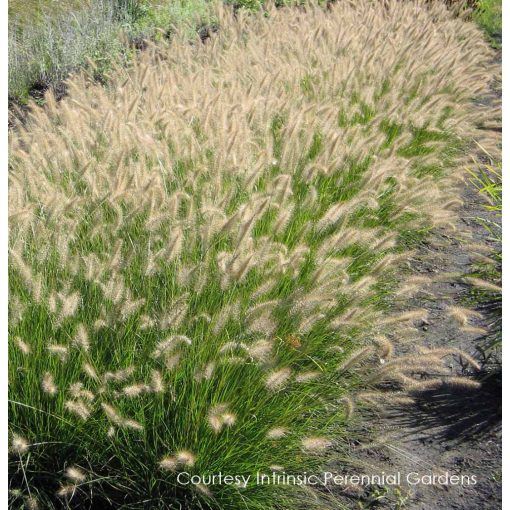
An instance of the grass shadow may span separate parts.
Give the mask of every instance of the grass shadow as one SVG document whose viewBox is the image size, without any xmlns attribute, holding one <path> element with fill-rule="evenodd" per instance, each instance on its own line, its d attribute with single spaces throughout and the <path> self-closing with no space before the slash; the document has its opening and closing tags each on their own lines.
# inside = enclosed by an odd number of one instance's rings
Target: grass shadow
<svg viewBox="0 0 510 510">
<path fill-rule="evenodd" d="M 392 412 L 399 425 L 408 428 L 410 434 L 425 432 L 436 440 L 453 442 L 457 444 L 468 441 L 478 440 L 501 429 L 502 409 L 502 373 L 500 367 L 493 370 L 482 370 L 473 378 L 482 384 L 478 389 L 458 387 L 454 387 L 446 384 L 440 387 L 415 394 L 416 404 L 404 414 L 395 408 Z"/>
</svg>

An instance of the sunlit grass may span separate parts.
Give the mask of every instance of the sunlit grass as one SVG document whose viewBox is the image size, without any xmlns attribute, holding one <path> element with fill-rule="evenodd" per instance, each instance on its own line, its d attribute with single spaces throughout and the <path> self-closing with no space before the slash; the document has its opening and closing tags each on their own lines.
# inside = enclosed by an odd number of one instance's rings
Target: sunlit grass
<svg viewBox="0 0 510 510">
<path fill-rule="evenodd" d="M 431 283 L 431 278 L 409 274 L 404 267 L 414 240 L 433 228 L 448 229 L 456 222 L 457 190 L 466 160 L 463 150 L 473 137 L 489 144 L 490 131 L 477 129 L 495 112 L 474 105 L 472 97 L 487 90 L 491 77 L 491 54 L 478 29 L 450 16 L 441 5 L 429 10 L 396 1 L 388 5 L 339 3 L 328 9 L 282 10 L 254 15 L 218 10 L 221 31 L 205 45 L 182 34 L 142 51 L 129 67 L 111 71 L 107 88 L 79 75 L 69 82 L 69 96 L 57 103 L 52 94 L 11 132 L 10 149 L 10 480 L 13 505 L 28 505 L 35 497 L 43 507 L 151 508 L 284 509 L 321 506 L 321 498 L 300 487 L 183 486 L 176 481 L 178 472 L 256 475 L 256 471 L 317 472 L 331 456 L 348 455 L 347 426 L 357 408 L 387 401 L 409 403 L 405 389 L 443 384 L 443 359 L 458 350 L 420 351 L 413 326 L 425 317 L 427 311 L 409 309 L 408 299 Z M 393 344 L 402 342 L 404 353 L 396 357 Z M 427 368 L 439 376 L 424 380 Z"/>
</svg>

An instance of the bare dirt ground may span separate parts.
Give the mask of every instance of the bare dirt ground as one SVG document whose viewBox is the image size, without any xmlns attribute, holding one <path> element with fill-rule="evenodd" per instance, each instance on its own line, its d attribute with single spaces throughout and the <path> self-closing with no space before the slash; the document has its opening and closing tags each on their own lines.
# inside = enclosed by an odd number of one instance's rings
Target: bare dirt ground
<svg viewBox="0 0 510 510">
<path fill-rule="evenodd" d="M 447 312 L 448 307 L 454 305 L 465 306 L 470 288 L 459 278 L 452 277 L 435 283 L 429 288 L 430 294 L 413 299 L 409 305 L 427 309 L 430 317 L 420 325 L 420 340 L 426 347 L 456 347 L 480 360 L 482 368 L 475 376 L 483 385 L 475 390 L 440 388 L 418 396 L 415 405 L 388 409 L 373 417 L 365 432 L 376 439 L 370 447 L 352 446 L 362 450 L 354 455 L 360 459 L 361 466 L 355 473 L 402 474 L 399 486 L 389 483 L 365 487 L 362 494 L 345 491 L 340 499 L 346 508 L 358 509 L 373 508 L 389 510 L 492 510 L 502 509 L 501 492 L 501 357 L 499 352 L 487 351 L 483 336 L 463 333 Z M 496 248 L 488 233 L 480 223 L 479 218 L 496 220 L 495 216 L 482 208 L 480 196 L 471 183 L 466 182 L 462 198 L 464 204 L 460 211 L 459 236 L 435 235 L 421 245 L 411 263 L 417 273 L 427 275 L 442 274 L 465 275 L 471 272 L 476 258 L 471 243 Z M 464 475 L 476 478 L 476 483 L 452 484 L 408 484 L 406 478 L 408 473 L 417 473 L 421 476 L 442 475 Z M 467 368 L 451 364 L 451 375 L 461 375 Z M 490 321 L 488 316 L 476 321 L 478 326 L 487 327 Z M 460 241 L 467 236 L 470 242 Z M 415 482 L 415 475 L 411 475 L 411 482 Z"/>
<path fill-rule="evenodd" d="M 487 354 L 482 337 L 463 333 L 447 313 L 447 307 L 454 305 L 464 306 L 469 287 L 456 278 L 435 282 L 429 289 L 431 295 L 413 299 L 411 305 L 429 310 L 429 318 L 420 325 L 421 342 L 428 347 L 456 347 L 482 361 L 482 370 L 475 375 L 482 383 L 481 388 L 474 390 L 442 388 L 417 396 L 415 405 L 388 409 L 374 416 L 366 431 L 375 440 L 370 447 L 353 444 L 354 456 L 360 460 L 360 468 L 346 470 L 351 473 L 401 475 L 400 485 L 389 483 L 364 487 L 363 494 L 345 491 L 340 498 L 345 508 L 360 509 L 370 508 L 400 510 L 466 510 L 501 509 L 501 364 L 498 353 Z M 421 245 L 412 263 L 415 270 L 422 274 L 448 273 L 462 275 L 472 271 L 472 250 L 457 238 L 437 235 Z M 487 232 L 477 218 L 489 216 L 480 204 L 480 195 L 466 182 L 460 221 L 472 243 L 490 245 Z M 475 477 L 477 483 L 451 484 L 428 484 L 428 476 L 453 475 Z M 451 364 L 452 376 L 466 371 L 460 366 Z M 412 485 L 417 476 L 425 476 L 425 483 Z M 488 319 L 478 319 L 477 326 L 487 326 Z M 410 473 L 418 473 L 411 475 L 411 484 L 407 483 L 406 476 Z M 339 472 L 343 469 L 336 465 Z"/>
<path fill-rule="evenodd" d="M 386 451 L 390 465 L 402 472 L 465 474 L 476 476 L 476 484 L 464 485 L 421 485 L 407 488 L 409 499 L 405 507 L 413 510 L 444 509 L 501 509 L 501 373 L 498 369 L 499 360 L 493 354 L 483 362 L 482 374 L 478 374 L 483 386 L 477 391 L 435 390 L 419 397 L 415 408 L 406 411 L 393 409 L 382 419 L 380 434 L 385 435 Z M 429 347 L 455 346 L 479 359 L 484 350 L 482 338 L 462 334 L 446 312 L 446 308 L 453 304 L 462 304 L 469 289 L 463 284 L 455 282 L 440 282 L 433 285 L 433 297 L 424 305 L 429 311 L 429 318 L 421 329 L 422 342 Z M 466 247 L 454 239 L 443 238 L 430 245 L 421 247 L 426 255 L 414 264 L 419 273 L 427 273 L 439 271 L 461 274 L 470 272 L 472 259 Z M 480 197 L 467 185 L 465 191 L 461 220 L 469 230 L 475 243 L 487 243 L 487 233 L 476 219 L 487 214 L 479 205 Z M 480 319 L 479 326 L 487 326 L 487 319 Z M 462 372 L 459 368 L 452 367 L 452 371 Z"/>
</svg>

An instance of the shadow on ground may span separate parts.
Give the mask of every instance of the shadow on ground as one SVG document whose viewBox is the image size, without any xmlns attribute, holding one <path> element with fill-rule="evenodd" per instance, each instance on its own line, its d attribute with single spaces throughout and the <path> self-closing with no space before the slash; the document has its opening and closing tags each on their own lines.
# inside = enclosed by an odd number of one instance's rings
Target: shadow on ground
<svg viewBox="0 0 510 510">
<path fill-rule="evenodd" d="M 413 433 L 433 430 L 435 439 L 458 443 L 482 438 L 501 429 L 502 403 L 501 368 L 489 371 L 482 371 L 474 378 L 482 384 L 479 389 L 453 387 L 447 385 L 415 395 L 416 405 L 406 413 L 402 413 L 402 409 L 396 410 L 392 418 L 397 421 L 398 425 Z"/>
</svg>

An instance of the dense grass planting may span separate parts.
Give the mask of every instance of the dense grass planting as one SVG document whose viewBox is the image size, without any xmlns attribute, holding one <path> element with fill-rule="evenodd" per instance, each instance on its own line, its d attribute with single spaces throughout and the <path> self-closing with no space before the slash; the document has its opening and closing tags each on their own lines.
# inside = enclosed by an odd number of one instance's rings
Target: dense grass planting
<svg viewBox="0 0 510 510">
<path fill-rule="evenodd" d="M 129 62 L 135 48 L 144 46 L 144 39 L 157 40 L 170 37 L 177 29 L 192 38 L 199 32 L 207 38 L 211 29 L 217 28 L 217 20 L 214 14 L 213 3 L 209 0 L 81 0 L 9 0 L 9 96 L 12 102 L 25 105 L 30 96 L 41 99 L 43 91 L 50 87 L 56 89 L 60 95 L 64 92 L 63 83 L 70 73 L 84 67 L 89 69 L 99 81 L 105 81 L 114 62 L 124 61 Z M 456 15 L 473 17 L 488 33 L 494 45 L 499 45 L 501 40 L 501 3 L 496 0 L 443 0 L 444 4 Z M 260 0 L 224 0 L 224 3 L 248 11 L 265 10 L 267 2 Z M 273 0 L 277 7 L 303 4 L 302 0 Z M 319 4 L 328 3 L 318 0 Z"/>
<path fill-rule="evenodd" d="M 68 82 L 69 96 L 58 103 L 49 91 L 43 108 L 33 108 L 26 123 L 12 130 L 10 142 L 10 481 L 13 506 L 29 508 L 184 508 L 259 509 L 308 508 L 319 504 L 308 488 L 255 485 L 181 485 L 176 478 L 181 471 L 199 475 L 318 472 L 332 450 L 342 451 L 348 421 L 356 405 L 387 399 L 406 401 L 404 389 L 441 384 L 443 358 L 459 353 L 449 349 L 428 350 L 416 344 L 413 326 L 425 313 L 401 305 L 430 280 L 400 273 L 413 238 L 432 227 L 446 227 L 455 222 L 456 190 L 466 160 L 459 149 L 475 138 L 489 147 L 488 131 L 478 129 L 493 111 L 475 105 L 471 98 L 486 91 L 492 75 L 490 50 L 476 26 L 459 21 L 440 4 L 390 2 L 340 3 L 331 7 L 270 10 L 266 16 L 218 11 L 221 30 L 206 44 L 188 44 L 187 34 L 140 52 L 130 68 L 112 72 L 107 89 L 80 75 Z M 394 342 L 408 343 L 406 355 L 394 357 Z M 423 380 L 420 375 L 433 367 L 438 379 Z M 392 381 L 392 391 L 381 392 Z"/>
</svg>

